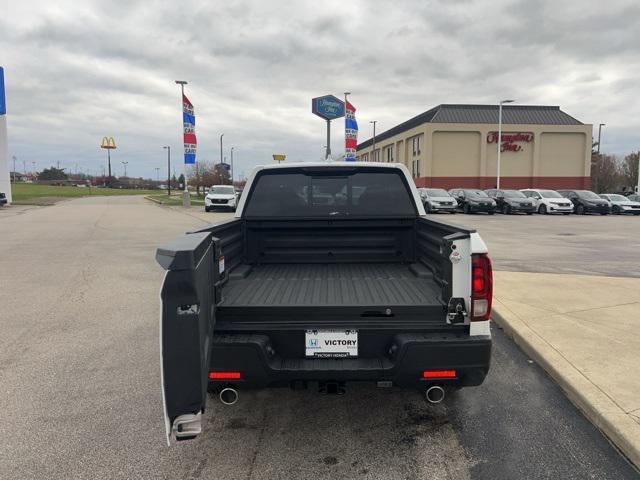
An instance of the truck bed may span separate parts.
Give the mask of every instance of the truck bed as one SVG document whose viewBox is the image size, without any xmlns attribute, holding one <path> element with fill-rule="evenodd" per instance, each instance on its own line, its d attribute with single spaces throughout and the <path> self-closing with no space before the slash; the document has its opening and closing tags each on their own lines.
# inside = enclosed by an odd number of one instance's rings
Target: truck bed
<svg viewBox="0 0 640 480">
<path fill-rule="evenodd" d="M 444 319 L 441 286 L 437 284 L 428 270 L 420 264 L 377 263 L 372 264 L 355 263 L 351 264 L 288 264 L 240 265 L 230 274 L 229 279 L 222 292 L 222 302 L 218 304 L 218 322 L 254 323 L 255 314 L 259 312 L 263 322 L 271 316 L 277 316 L 279 324 L 286 323 L 300 324 L 312 320 L 317 327 L 317 320 L 351 324 L 357 319 L 370 321 L 378 319 L 387 321 L 395 319 L 429 319 L 439 321 Z"/>
</svg>

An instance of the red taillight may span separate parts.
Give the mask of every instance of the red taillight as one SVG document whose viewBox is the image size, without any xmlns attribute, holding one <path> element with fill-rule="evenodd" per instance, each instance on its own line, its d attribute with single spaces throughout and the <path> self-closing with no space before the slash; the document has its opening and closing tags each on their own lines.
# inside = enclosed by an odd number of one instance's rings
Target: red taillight
<svg viewBox="0 0 640 480">
<path fill-rule="evenodd" d="M 491 314 L 492 298 L 492 269 L 491 262 L 487 254 L 472 254 L 472 287 L 471 310 L 471 321 L 477 321 L 488 320 Z"/>
<path fill-rule="evenodd" d="M 456 370 L 424 370 L 422 376 L 424 378 L 430 379 L 435 378 L 456 378 Z"/>
<path fill-rule="evenodd" d="M 238 380 L 241 379 L 241 372 L 237 371 L 210 371 L 208 377 L 209 379 L 214 380 L 230 380 L 234 379 Z"/>
</svg>

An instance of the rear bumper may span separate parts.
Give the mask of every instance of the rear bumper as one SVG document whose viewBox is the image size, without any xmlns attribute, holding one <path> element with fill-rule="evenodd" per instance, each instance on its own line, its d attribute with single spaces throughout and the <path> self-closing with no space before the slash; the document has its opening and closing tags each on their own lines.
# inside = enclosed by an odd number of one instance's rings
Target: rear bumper
<svg viewBox="0 0 640 480">
<path fill-rule="evenodd" d="M 470 336 L 466 334 L 444 333 L 409 333 L 393 335 L 385 356 L 371 358 L 341 359 L 285 358 L 278 355 L 267 334 L 227 334 L 214 337 L 210 370 L 231 371 L 241 371 L 242 381 L 210 381 L 210 385 L 221 384 L 232 384 L 239 388 L 258 388 L 288 386 L 298 382 L 329 381 L 384 381 L 400 387 L 411 388 L 420 388 L 429 383 L 422 380 L 422 372 L 427 369 L 456 369 L 457 375 L 456 379 L 430 383 L 445 383 L 460 386 L 476 386 L 482 383 L 489 370 L 492 344 L 490 336 Z"/>
<path fill-rule="evenodd" d="M 572 213 L 573 211 L 573 205 L 569 206 L 548 205 L 547 208 L 548 212 L 553 213 Z"/>
<path fill-rule="evenodd" d="M 525 213 L 531 213 L 536 212 L 536 207 L 534 206 L 517 206 L 511 205 L 513 206 L 510 206 L 512 212 Z"/>
<path fill-rule="evenodd" d="M 445 212 L 457 211 L 457 206 L 451 205 L 431 205 L 430 209 L 434 212 L 441 212 L 439 211 Z"/>
<path fill-rule="evenodd" d="M 469 210 L 472 212 L 487 212 L 487 213 L 496 211 L 497 207 L 489 205 L 490 206 L 473 205 L 469 204 Z"/>
</svg>

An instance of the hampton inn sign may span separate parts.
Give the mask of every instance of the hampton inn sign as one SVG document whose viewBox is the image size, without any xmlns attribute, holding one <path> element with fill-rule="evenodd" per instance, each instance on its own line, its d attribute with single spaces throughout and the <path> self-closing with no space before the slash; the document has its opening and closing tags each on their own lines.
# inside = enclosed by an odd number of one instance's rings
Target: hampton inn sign
<svg viewBox="0 0 640 480">
<path fill-rule="evenodd" d="M 528 143 L 533 142 L 534 134 L 530 132 L 516 132 L 514 133 L 502 133 L 501 144 L 500 150 L 503 152 L 507 151 L 518 152 L 522 151 L 522 145 L 517 143 L 522 142 Z M 487 136 L 487 143 L 498 143 L 498 132 L 489 132 Z"/>
</svg>

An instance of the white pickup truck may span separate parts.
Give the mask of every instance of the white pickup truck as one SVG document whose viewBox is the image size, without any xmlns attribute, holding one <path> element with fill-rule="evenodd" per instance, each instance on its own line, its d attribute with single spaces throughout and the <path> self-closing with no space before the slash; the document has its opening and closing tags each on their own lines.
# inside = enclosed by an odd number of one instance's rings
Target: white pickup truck
<svg viewBox="0 0 640 480">
<path fill-rule="evenodd" d="M 217 393 L 224 404 L 235 404 L 242 389 L 278 387 L 315 388 L 322 393 L 344 393 L 352 381 L 372 382 L 381 387 L 413 388 L 422 392 L 431 403 L 443 401 L 447 389 L 480 385 L 489 371 L 491 348 L 489 321 L 492 298 L 492 271 L 485 244 L 476 231 L 426 218 L 423 204 L 407 169 L 400 164 L 321 162 L 257 167 L 249 178 L 234 217 L 183 236 L 158 250 L 156 259 L 167 272 L 161 290 L 161 354 L 165 416 L 168 439 L 187 440 L 200 434 L 208 390 Z"/>
</svg>

